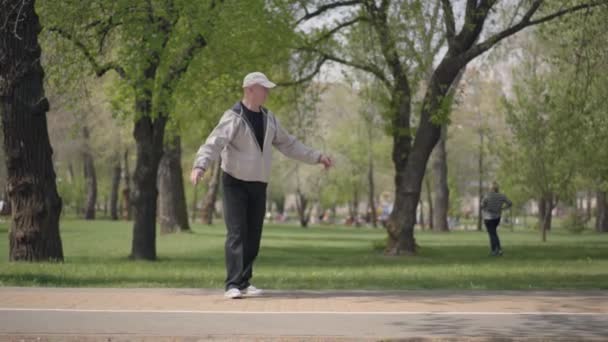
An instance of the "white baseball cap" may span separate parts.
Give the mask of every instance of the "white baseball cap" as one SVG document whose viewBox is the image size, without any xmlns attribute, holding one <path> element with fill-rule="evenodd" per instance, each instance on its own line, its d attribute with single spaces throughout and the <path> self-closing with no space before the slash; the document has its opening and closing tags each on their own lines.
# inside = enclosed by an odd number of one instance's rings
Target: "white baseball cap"
<svg viewBox="0 0 608 342">
<path fill-rule="evenodd" d="M 253 72 L 246 75 L 243 81 L 243 88 L 251 86 L 255 84 L 259 84 L 266 88 L 273 88 L 277 85 L 268 79 L 266 75 L 260 72 Z"/>
</svg>

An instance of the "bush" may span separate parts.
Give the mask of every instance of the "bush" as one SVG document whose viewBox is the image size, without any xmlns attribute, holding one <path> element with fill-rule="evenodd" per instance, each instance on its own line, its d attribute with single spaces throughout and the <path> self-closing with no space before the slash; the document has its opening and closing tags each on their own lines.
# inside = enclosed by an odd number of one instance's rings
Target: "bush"
<svg viewBox="0 0 608 342">
<path fill-rule="evenodd" d="M 575 234 L 579 234 L 583 232 L 586 228 L 585 215 L 574 211 L 565 217 L 562 223 L 564 228 L 569 232 Z"/>
</svg>

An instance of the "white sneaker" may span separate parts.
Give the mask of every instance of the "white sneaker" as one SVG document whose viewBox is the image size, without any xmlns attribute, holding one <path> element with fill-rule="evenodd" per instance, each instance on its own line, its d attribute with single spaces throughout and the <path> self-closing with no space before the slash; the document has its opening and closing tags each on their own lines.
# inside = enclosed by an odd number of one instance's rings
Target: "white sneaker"
<svg viewBox="0 0 608 342">
<path fill-rule="evenodd" d="M 263 294 L 263 290 L 261 289 L 259 289 L 252 285 L 249 285 L 246 289 L 242 290 L 242 294 L 248 296 L 259 296 Z"/>
<path fill-rule="evenodd" d="M 242 298 L 242 294 L 240 290 L 236 288 L 231 288 L 225 292 L 224 297 L 232 299 L 235 299 Z"/>
</svg>

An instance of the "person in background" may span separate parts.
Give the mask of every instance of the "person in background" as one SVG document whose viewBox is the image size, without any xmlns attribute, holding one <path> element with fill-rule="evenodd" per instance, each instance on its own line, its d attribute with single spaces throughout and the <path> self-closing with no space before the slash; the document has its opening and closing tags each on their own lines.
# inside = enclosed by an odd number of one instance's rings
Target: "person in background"
<svg viewBox="0 0 608 342">
<path fill-rule="evenodd" d="M 491 190 L 482 200 L 481 206 L 484 222 L 489 236 L 491 252 L 491 255 L 496 256 L 502 256 L 503 252 L 497 230 L 501 220 L 502 210 L 510 208 L 512 206 L 512 202 L 503 194 L 499 190 L 499 186 L 497 182 L 492 183 Z"/>
</svg>

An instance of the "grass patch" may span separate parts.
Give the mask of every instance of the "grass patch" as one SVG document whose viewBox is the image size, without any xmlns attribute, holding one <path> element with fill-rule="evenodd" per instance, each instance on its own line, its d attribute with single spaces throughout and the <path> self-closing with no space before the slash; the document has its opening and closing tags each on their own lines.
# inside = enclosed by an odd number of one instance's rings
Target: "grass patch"
<svg viewBox="0 0 608 342">
<path fill-rule="evenodd" d="M 446 233 L 417 232 L 416 236 L 421 248 L 416 257 L 387 257 L 373 247 L 385 238 L 384 230 L 367 228 L 319 227 L 304 229 L 295 226 L 267 225 L 264 232 L 261 253 L 256 263 L 254 279 L 256 286 L 272 289 L 537 289 L 608 289 L 608 235 L 589 232 L 574 235 L 563 231 L 553 231 L 547 243 L 540 242 L 538 232 L 501 230 L 501 238 L 505 257 L 488 257 L 488 239 L 485 233 L 461 231 Z M 127 259 L 131 242 L 131 224 L 126 222 L 63 220 L 61 226 L 65 263 L 8 263 L 7 223 L 0 223 L 0 232 L 6 237 L 0 241 L 0 286 L 166 287 L 222 288 L 225 275 L 223 249 L 225 229 L 223 225 L 206 226 L 194 224 L 193 233 L 157 236 L 157 251 L 159 260 L 155 262 L 131 261 Z"/>
</svg>

